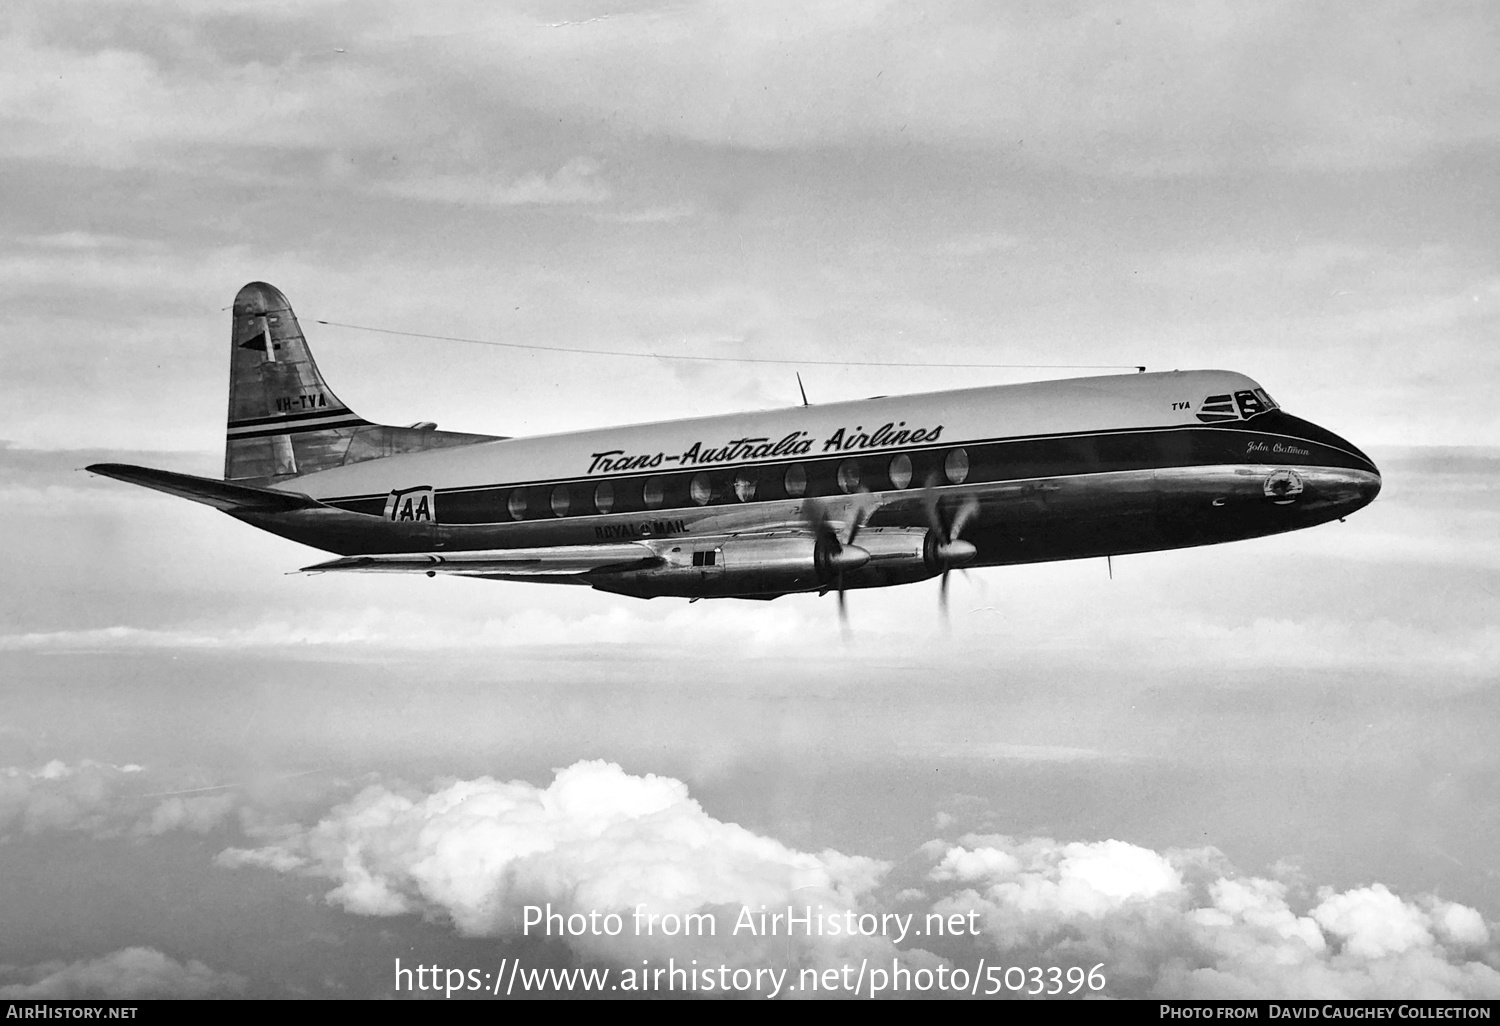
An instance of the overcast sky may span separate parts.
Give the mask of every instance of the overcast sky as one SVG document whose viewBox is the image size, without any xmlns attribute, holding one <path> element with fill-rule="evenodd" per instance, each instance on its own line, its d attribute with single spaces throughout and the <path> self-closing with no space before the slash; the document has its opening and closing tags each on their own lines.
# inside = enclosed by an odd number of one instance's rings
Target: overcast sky
<svg viewBox="0 0 1500 1026">
<path fill-rule="evenodd" d="M 1500 404 L 1499 14 L 1486 4 L 1044 4 L 252 4 L 10 4 L 0 15 L 0 488 L 11 523 L 0 544 L 0 995 L 392 996 L 394 959 L 494 972 L 501 961 L 621 969 L 674 957 L 740 968 L 849 964 L 1103 966 L 1114 996 L 1500 996 L 1500 762 L 1493 739 L 1500 708 Z M 197 506 L 78 472 L 100 458 L 216 475 L 222 466 L 230 301 L 252 279 L 285 291 L 334 390 L 367 419 L 513 435 L 796 403 L 794 367 L 572 356 L 374 334 L 318 321 L 535 345 L 773 359 L 1229 368 L 1252 375 L 1288 408 L 1370 450 L 1386 477 L 1379 501 L 1341 523 L 1279 538 L 1115 560 L 978 571 L 954 581 L 952 632 L 941 629 L 934 583 L 850 595 L 854 634 L 842 642 L 833 599 L 687 603 L 493 582 L 286 576 L 317 555 Z M 978 912 L 981 937 L 779 941 L 723 936 L 743 904 L 883 912 Z M 524 904 L 718 913 L 716 940 L 521 937 Z M 1077 372 L 819 367 L 801 369 L 813 402 Z"/>
</svg>

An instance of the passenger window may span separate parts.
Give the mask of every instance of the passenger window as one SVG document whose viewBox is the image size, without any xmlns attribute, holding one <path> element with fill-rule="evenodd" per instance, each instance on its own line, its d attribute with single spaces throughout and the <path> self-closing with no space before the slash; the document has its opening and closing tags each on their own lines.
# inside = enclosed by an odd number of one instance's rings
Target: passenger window
<svg viewBox="0 0 1500 1026">
<path fill-rule="evenodd" d="M 737 499 L 741 502 L 748 502 L 754 499 L 757 487 L 757 477 L 753 470 L 747 468 L 739 471 L 734 478 L 733 487 Z"/>
<path fill-rule="evenodd" d="M 559 517 L 566 516 L 569 510 L 570 500 L 567 485 L 558 485 L 552 490 L 550 503 L 554 514 Z"/>
<path fill-rule="evenodd" d="M 663 505 L 665 494 L 665 488 L 663 480 L 659 477 L 652 477 L 646 481 L 643 490 L 643 502 L 648 509 L 658 509 Z"/>
<path fill-rule="evenodd" d="M 690 486 L 690 496 L 693 502 L 699 505 L 706 505 L 712 497 L 712 484 L 708 473 L 700 472 L 691 479 Z"/>
<path fill-rule="evenodd" d="M 597 512 L 605 515 L 613 509 L 615 498 L 613 484 L 609 481 L 601 481 L 594 491 L 594 502 Z"/>
<path fill-rule="evenodd" d="M 512 491 L 508 499 L 507 508 L 512 519 L 518 521 L 524 520 L 527 510 L 527 502 L 524 490 L 517 488 Z"/>
<path fill-rule="evenodd" d="M 806 472 L 800 464 L 794 464 L 787 469 L 784 480 L 785 489 L 788 496 L 793 497 L 800 497 L 805 494 L 807 483 Z"/>
<path fill-rule="evenodd" d="M 895 489 L 904 489 L 908 487 L 912 478 L 912 465 L 909 457 L 905 453 L 894 456 L 890 461 L 888 471 L 891 482 Z"/>
<path fill-rule="evenodd" d="M 841 463 L 838 471 L 837 478 L 840 489 L 848 495 L 854 492 L 860 487 L 860 469 L 858 459 L 852 458 Z"/>
<path fill-rule="evenodd" d="M 966 480 L 969 473 L 970 463 L 966 452 L 962 447 L 949 452 L 944 461 L 944 472 L 948 482 L 955 485 L 961 484 Z"/>
</svg>

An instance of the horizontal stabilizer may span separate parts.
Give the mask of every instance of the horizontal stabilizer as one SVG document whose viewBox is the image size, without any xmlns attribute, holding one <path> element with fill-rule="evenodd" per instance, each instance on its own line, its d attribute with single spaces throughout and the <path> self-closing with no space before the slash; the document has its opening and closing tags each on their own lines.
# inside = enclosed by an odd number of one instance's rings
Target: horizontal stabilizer
<svg viewBox="0 0 1500 1026">
<path fill-rule="evenodd" d="M 342 571 L 395 573 L 496 574 L 523 576 L 571 575 L 604 571 L 614 572 L 646 568 L 660 563 L 660 556 L 647 545 L 635 543 L 561 546 L 452 552 L 440 554 L 408 553 L 350 556 L 303 568 L 304 572 Z"/>
<path fill-rule="evenodd" d="M 273 490 L 156 469 L 119 464 L 95 464 L 84 468 L 89 472 L 149 488 L 208 505 L 227 512 L 280 513 L 300 509 L 321 507 L 321 503 L 303 494 Z"/>
</svg>

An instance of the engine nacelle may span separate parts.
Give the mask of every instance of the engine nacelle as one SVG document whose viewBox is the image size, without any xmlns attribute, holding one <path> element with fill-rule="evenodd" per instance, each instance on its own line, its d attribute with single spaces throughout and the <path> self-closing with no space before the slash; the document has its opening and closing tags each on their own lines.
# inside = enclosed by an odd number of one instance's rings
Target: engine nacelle
<svg viewBox="0 0 1500 1026">
<path fill-rule="evenodd" d="M 925 528 L 867 528 L 857 536 L 856 545 L 870 554 L 869 562 L 857 570 L 844 574 L 844 588 L 851 589 L 910 583 L 931 578 L 942 572 L 943 564 L 939 559 L 937 535 Z"/>
<path fill-rule="evenodd" d="M 743 537 L 731 537 L 695 542 L 686 540 L 661 552 L 665 564 L 647 569 L 589 576 L 590 584 L 601 590 L 646 598 L 658 596 L 772 598 L 786 593 L 821 591 L 836 587 L 841 572 L 844 588 L 862 588 L 920 580 L 937 574 L 942 568 L 933 564 L 927 529 L 895 528 L 868 528 L 859 533 L 853 545 L 839 546 L 801 531 Z"/>
</svg>

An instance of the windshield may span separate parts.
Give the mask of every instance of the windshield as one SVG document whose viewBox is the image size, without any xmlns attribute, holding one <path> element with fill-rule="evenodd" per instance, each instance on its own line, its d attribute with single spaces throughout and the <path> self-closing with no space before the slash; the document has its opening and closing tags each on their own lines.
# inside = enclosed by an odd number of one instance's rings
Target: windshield
<svg viewBox="0 0 1500 1026">
<path fill-rule="evenodd" d="M 1213 423 L 1249 419 L 1270 410 L 1279 409 L 1279 405 L 1262 389 L 1257 388 L 1210 396 L 1204 399 L 1196 415 L 1199 420 L 1205 423 Z"/>
</svg>

